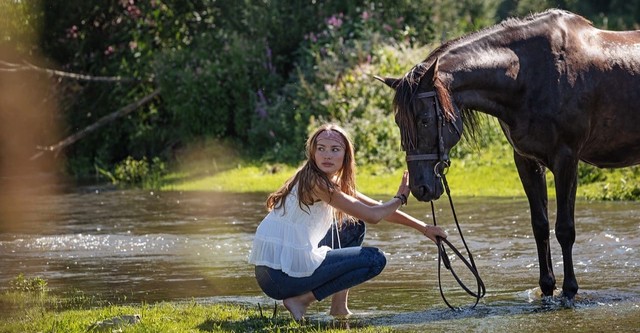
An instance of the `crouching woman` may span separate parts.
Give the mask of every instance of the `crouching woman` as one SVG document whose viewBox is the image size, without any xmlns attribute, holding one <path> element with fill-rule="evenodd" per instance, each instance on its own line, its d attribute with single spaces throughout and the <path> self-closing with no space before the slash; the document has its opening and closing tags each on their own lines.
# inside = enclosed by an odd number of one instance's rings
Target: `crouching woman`
<svg viewBox="0 0 640 333">
<path fill-rule="evenodd" d="M 438 227 L 429 225 L 398 210 L 407 200 L 409 194 L 408 173 L 404 172 L 396 196 L 385 202 L 378 202 L 356 191 L 355 184 L 355 166 L 353 145 L 345 131 L 337 125 L 325 124 L 317 129 L 307 140 L 306 149 L 307 159 L 292 177 L 288 179 L 282 187 L 268 197 L 266 204 L 269 212 L 259 225 L 256 232 L 249 262 L 255 265 L 255 273 L 258 284 L 267 296 L 281 301 L 296 321 L 302 319 L 311 303 L 332 296 L 330 314 L 334 316 L 347 316 L 351 314 L 347 304 L 349 289 L 379 275 L 387 263 L 383 252 L 377 248 L 362 246 L 366 223 L 375 224 L 384 219 L 390 222 L 411 227 L 435 242 L 437 237 L 446 238 L 446 233 Z"/>
</svg>

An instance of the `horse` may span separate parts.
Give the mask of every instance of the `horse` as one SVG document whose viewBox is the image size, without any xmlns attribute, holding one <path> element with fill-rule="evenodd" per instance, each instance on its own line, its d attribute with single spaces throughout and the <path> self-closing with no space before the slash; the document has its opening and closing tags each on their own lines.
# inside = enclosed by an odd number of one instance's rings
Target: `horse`
<svg viewBox="0 0 640 333">
<path fill-rule="evenodd" d="M 520 18 L 509 18 L 495 25 L 443 43 L 401 78 L 374 76 L 396 91 L 393 102 L 395 120 L 400 130 L 402 147 L 405 152 L 412 195 L 420 201 L 437 200 L 443 192 L 442 173 L 449 164 L 449 151 L 460 139 L 466 127 L 465 136 L 471 134 L 480 112 L 496 118 L 513 151 L 514 161 L 530 207 L 530 215 L 539 263 L 539 285 L 544 299 L 552 299 L 556 284 L 550 250 L 546 170 L 554 175 L 557 207 L 555 233 L 562 250 L 564 277 L 560 299 L 569 306 L 574 306 L 578 287 L 573 265 L 572 251 L 575 240 L 575 222 L 574 217 L 579 160 L 600 168 L 629 167 L 640 162 L 640 31 L 612 31 L 597 29 L 585 17 L 563 10 L 554 9 Z"/>
</svg>

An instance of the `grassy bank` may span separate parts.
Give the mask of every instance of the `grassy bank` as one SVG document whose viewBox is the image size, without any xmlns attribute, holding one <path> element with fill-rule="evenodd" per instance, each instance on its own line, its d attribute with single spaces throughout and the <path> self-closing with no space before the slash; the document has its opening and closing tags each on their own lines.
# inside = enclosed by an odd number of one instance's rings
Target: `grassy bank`
<svg viewBox="0 0 640 333">
<path fill-rule="evenodd" d="M 0 332 L 63 332 L 67 333 L 82 332 L 265 332 L 361 332 L 389 332 L 388 328 L 371 326 L 358 320 L 341 321 L 327 320 L 308 320 L 304 322 L 295 322 L 283 307 L 274 303 L 262 305 L 246 305 L 226 303 L 212 304 L 202 304 L 194 301 L 186 302 L 164 302 L 149 304 L 122 305 L 127 304 L 126 300 L 117 300 L 121 305 L 114 305 L 112 301 L 101 300 L 93 296 L 88 296 L 78 290 L 50 292 L 47 281 L 38 277 L 26 277 L 21 274 L 9 282 L 8 290 L 0 294 Z"/>
<path fill-rule="evenodd" d="M 278 188 L 289 177 L 295 172 L 296 166 L 281 164 L 261 164 L 249 163 L 236 157 L 222 163 L 213 159 L 196 161 L 177 167 L 176 171 L 165 176 L 162 181 L 161 190 L 243 192 L 271 192 Z M 525 195 L 513 161 L 513 153 L 510 146 L 505 143 L 497 144 L 482 150 L 477 150 L 461 158 L 452 158 L 452 164 L 447 177 L 453 196 L 478 196 L 521 197 Z M 578 199 L 597 200 L 638 200 L 640 196 L 640 167 L 617 169 L 601 169 L 581 164 L 579 170 L 579 183 L 577 194 Z M 358 190 L 368 195 L 377 196 L 391 195 L 396 192 L 403 169 L 392 170 L 376 165 L 359 165 L 357 175 Z M 549 198 L 555 197 L 554 179 L 552 174 L 547 171 L 547 183 Z"/>
<path fill-rule="evenodd" d="M 170 173 L 165 179 L 162 190 L 244 192 L 271 192 L 278 188 L 289 177 L 296 171 L 296 167 L 282 164 L 248 164 L 236 159 L 234 164 L 221 169 L 216 163 L 216 168 L 209 168 L 201 163 L 195 166 L 192 164 L 182 169 L 189 171 Z M 462 159 L 453 159 L 447 178 L 452 190 L 452 195 L 461 196 L 523 196 L 524 194 L 511 157 L 511 152 L 505 147 L 497 146 L 485 151 L 479 151 Z M 403 169 L 390 170 L 380 166 L 370 165 L 358 166 L 357 179 L 358 189 L 365 194 L 377 196 L 392 195 L 396 193 Z"/>
<path fill-rule="evenodd" d="M 40 293 L 9 292 L 0 296 L 0 332 L 63 332 L 67 333 L 82 332 L 164 332 L 290 332 L 390 332 L 388 328 L 370 326 L 363 322 L 317 321 L 310 320 L 303 323 L 294 322 L 282 306 L 266 308 L 233 304 L 199 304 L 195 302 L 175 303 L 164 302 L 155 304 L 127 305 L 93 304 L 75 299 L 63 299 Z"/>
<path fill-rule="evenodd" d="M 197 161 L 181 167 L 181 171 L 169 174 L 165 179 L 162 190 L 194 191 L 249 192 L 271 192 L 278 188 L 289 177 L 296 171 L 296 167 L 282 164 L 248 164 L 238 159 L 224 163 L 208 161 Z M 479 151 L 462 159 L 455 159 L 447 177 L 452 190 L 452 194 L 462 196 L 523 196 L 524 192 L 512 161 L 511 152 L 507 147 L 497 146 L 484 151 Z M 389 170 L 380 166 L 372 165 L 359 165 L 357 175 L 358 190 L 369 195 L 395 195 L 403 169 Z"/>
</svg>

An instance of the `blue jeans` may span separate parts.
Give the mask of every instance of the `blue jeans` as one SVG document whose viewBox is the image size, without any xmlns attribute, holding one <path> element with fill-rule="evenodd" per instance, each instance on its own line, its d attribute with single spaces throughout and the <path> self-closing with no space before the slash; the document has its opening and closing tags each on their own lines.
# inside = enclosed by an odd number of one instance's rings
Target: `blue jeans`
<svg viewBox="0 0 640 333">
<path fill-rule="evenodd" d="M 333 238 L 333 250 L 328 251 L 324 260 L 311 276 L 299 278 L 291 277 L 282 271 L 263 266 L 255 266 L 255 273 L 258 284 L 266 295 L 272 298 L 280 300 L 304 294 L 310 291 L 314 294 L 315 298 L 319 301 L 335 293 L 352 287 L 371 279 L 381 273 L 386 264 L 386 258 L 381 250 L 371 247 L 361 247 L 366 229 L 364 222 L 360 221 L 356 223 L 344 223 L 339 231 L 339 243 L 334 230 L 330 230 L 325 237 L 319 244 L 331 247 Z M 337 248 L 340 243 L 341 248 Z"/>
</svg>

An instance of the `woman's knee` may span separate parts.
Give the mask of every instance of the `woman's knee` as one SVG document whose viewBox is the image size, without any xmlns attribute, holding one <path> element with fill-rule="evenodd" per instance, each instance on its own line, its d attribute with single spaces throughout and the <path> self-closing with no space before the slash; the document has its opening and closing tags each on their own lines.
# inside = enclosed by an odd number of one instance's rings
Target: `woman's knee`
<svg viewBox="0 0 640 333">
<path fill-rule="evenodd" d="M 368 247 L 366 248 L 362 248 L 369 252 L 369 254 L 371 265 L 372 272 L 376 275 L 380 274 L 386 265 L 386 258 L 382 250 L 372 247 Z"/>
<path fill-rule="evenodd" d="M 284 298 L 280 291 L 279 285 L 274 281 L 270 271 L 271 269 L 265 266 L 255 266 L 255 274 L 256 280 L 259 286 L 266 295 L 274 299 L 279 300 L 284 299 Z"/>
</svg>

